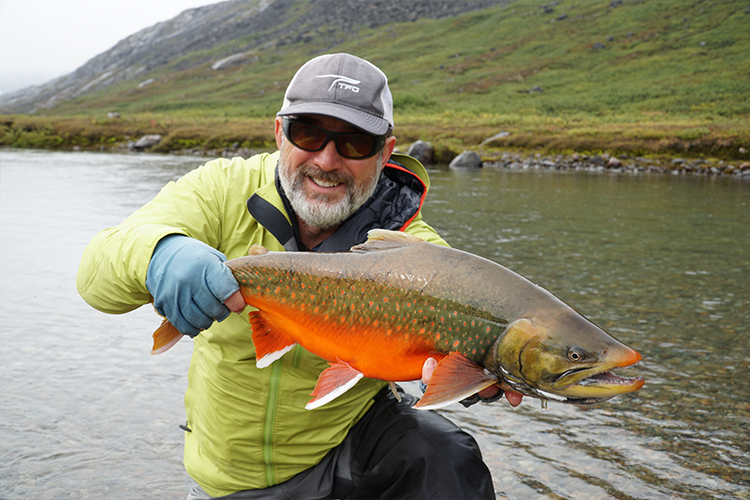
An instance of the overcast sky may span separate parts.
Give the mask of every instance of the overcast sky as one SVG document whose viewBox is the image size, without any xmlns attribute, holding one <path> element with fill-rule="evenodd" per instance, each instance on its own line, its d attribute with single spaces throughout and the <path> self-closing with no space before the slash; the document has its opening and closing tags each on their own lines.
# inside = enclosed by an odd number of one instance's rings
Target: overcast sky
<svg viewBox="0 0 750 500">
<path fill-rule="evenodd" d="M 0 92 L 6 93 L 32 85 L 37 85 L 72 72 L 90 59 L 114 46 L 117 42 L 142 29 L 172 18 L 187 9 L 218 2 L 215 0 L 129 0 L 125 2 L 113 2 L 106 0 L 0 0 Z"/>
</svg>

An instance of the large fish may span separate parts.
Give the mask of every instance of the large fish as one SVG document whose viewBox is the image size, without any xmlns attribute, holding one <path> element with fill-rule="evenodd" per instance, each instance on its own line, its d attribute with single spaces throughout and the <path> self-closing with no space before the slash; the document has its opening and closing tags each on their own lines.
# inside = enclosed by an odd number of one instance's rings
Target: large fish
<svg viewBox="0 0 750 500">
<path fill-rule="evenodd" d="M 307 408 L 322 406 L 353 386 L 362 376 L 393 382 L 420 379 L 424 363 L 431 356 L 439 362 L 417 407 L 430 410 L 458 401 L 494 384 L 535 398 L 578 404 L 600 403 L 614 396 L 640 389 L 644 383 L 643 377 L 623 378 L 610 372 L 614 368 L 630 366 L 642 359 L 639 353 L 622 344 L 546 290 L 498 264 L 463 251 L 435 245 L 398 231 L 372 230 L 367 242 L 343 253 L 274 252 L 255 246 L 249 256 L 226 262 L 239 282 L 245 302 L 258 310 L 249 313 L 258 368 L 265 368 L 298 344 L 332 364 L 320 376 Z M 182 336 L 167 322 L 154 335 L 154 353 L 175 342 Z"/>
</svg>

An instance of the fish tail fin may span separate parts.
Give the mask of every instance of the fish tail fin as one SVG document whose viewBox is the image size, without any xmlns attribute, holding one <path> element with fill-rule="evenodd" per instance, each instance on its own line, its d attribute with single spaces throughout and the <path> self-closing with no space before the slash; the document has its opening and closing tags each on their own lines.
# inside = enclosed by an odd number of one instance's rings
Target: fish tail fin
<svg viewBox="0 0 750 500">
<path fill-rule="evenodd" d="M 178 342 L 183 336 L 183 334 L 167 320 L 165 319 L 153 334 L 153 345 L 151 355 L 156 355 L 164 352 L 168 350 Z"/>
<path fill-rule="evenodd" d="M 481 366 L 471 361 L 459 353 L 451 352 L 439 362 L 429 381 L 425 394 L 413 407 L 417 409 L 437 409 L 462 400 L 496 383 L 498 378 L 487 371 Z"/>
<path fill-rule="evenodd" d="M 296 345 L 296 341 L 287 335 L 273 328 L 260 311 L 254 311 L 249 313 L 249 318 L 252 329 L 252 338 L 256 352 L 256 366 L 259 368 L 266 368 L 289 351 Z"/>
<path fill-rule="evenodd" d="M 317 408 L 333 400 L 347 391 L 356 384 L 358 380 L 362 378 L 363 374 L 343 361 L 339 360 L 335 363 L 329 363 L 330 367 L 322 372 L 311 395 L 314 398 L 308 402 L 305 408 L 309 410 Z"/>
</svg>

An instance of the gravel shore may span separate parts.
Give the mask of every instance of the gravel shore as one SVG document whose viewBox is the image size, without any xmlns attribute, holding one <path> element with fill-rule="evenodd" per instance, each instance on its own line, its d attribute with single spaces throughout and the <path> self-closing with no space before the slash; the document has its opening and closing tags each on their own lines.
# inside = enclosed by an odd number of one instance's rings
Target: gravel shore
<svg viewBox="0 0 750 500">
<path fill-rule="evenodd" d="M 692 175 L 723 176 L 750 179 L 750 161 L 736 162 L 715 161 L 700 159 L 685 159 L 681 158 L 659 159 L 635 157 L 624 155 L 617 157 L 605 154 L 592 156 L 575 153 L 571 155 L 544 156 L 540 154 L 506 153 L 501 153 L 497 155 L 483 157 L 483 168 L 501 168 L 511 170 L 562 170 L 630 174 L 653 173 L 677 175 Z"/>
</svg>

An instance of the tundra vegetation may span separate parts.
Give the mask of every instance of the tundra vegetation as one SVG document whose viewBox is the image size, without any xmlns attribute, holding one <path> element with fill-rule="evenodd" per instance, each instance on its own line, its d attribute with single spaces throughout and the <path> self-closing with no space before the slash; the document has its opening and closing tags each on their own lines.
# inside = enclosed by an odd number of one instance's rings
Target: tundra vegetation
<svg viewBox="0 0 750 500">
<path fill-rule="evenodd" d="M 222 69 L 211 69 L 216 62 L 232 54 L 241 41 L 183 56 L 206 61 L 192 66 L 181 60 L 148 74 L 147 79 L 125 81 L 28 114 L 0 114 L 0 145 L 28 148 L 118 150 L 145 134 L 161 134 L 162 138 L 152 151 L 210 152 L 247 149 L 260 150 L 274 148 L 272 120 L 295 69 L 310 57 L 324 52 L 347 51 L 371 60 L 389 75 L 395 102 L 396 134 L 403 148 L 418 138 L 433 143 L 438 161 L 448 161 L 465 149 L 475 149 L 487 158 L 502 152 L 708 158 L 747 162 L 750 158 L 750 6 L 746 1 L 678 0 L 563 0 L 556 2 L 521 0 L 448 18 L 398 21 L 372 28 L 364 24 L 332 39 L 333 27 L 322 24 L 310 32 L 276 39 Z"/>
</svg>

